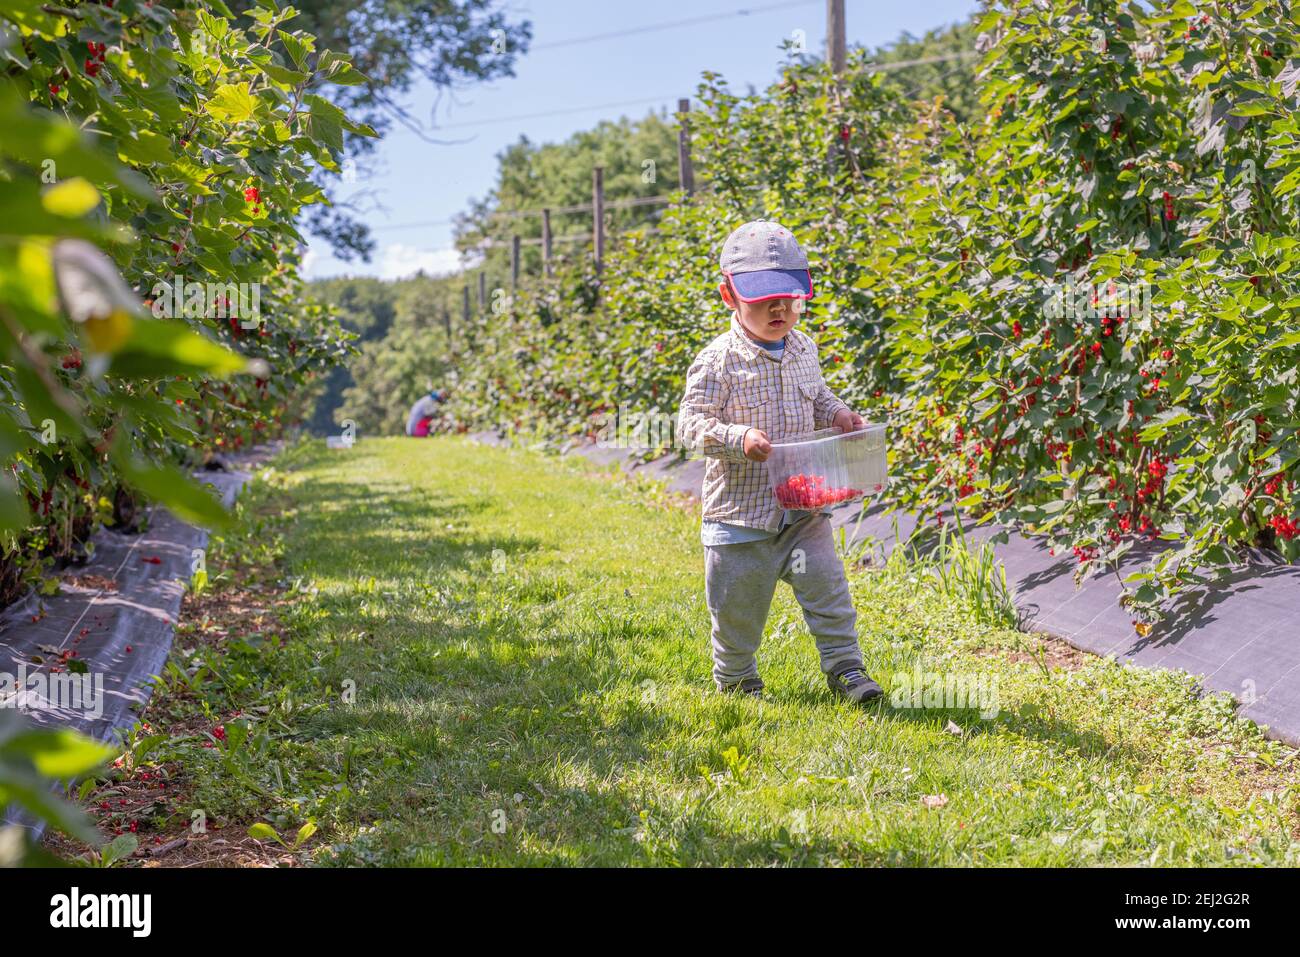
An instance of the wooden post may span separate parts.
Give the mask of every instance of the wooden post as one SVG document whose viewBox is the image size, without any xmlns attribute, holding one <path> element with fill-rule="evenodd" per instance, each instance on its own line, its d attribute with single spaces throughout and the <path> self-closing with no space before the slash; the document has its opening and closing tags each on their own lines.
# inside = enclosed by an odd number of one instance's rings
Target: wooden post
<svg viewBox="0 0 1300 957">
<path fill-rule="evenodd" d="M 845 4 L 844 0 L 827 0 L 827 56 L 834 74 L 838 76 L 844 72 L 846 63 L 846 35 Z"/>
<path fill-rule="evenodd" d="M 678 149 L 679 175 L 680 187 L 690 196 L 694 191 L 694 181 L 690 150 L 690 138 L 687 116 L 690 109 L 690 101 L 687 97 L 678 100 L 679 126 Z"/>
<path fill-rule="evenodd" d="M 513 296 L 517 289 L 520 268 L 521 246 L 521 237 L 517 234 L 512 235 L 511 250 L 511 292 Z"/>
<path fill-rule="evenodd" d="M 468 330 L 471 318 L 471 294 L 470 287 L 467 283 L 463 288 L 462 307 L 462 323 L 463 329 Z"/>
<path fill-rule="evenodd" d="M 486 308 L 487 297 L 486 286 L 486 274 L 485 270 L 481 270 L 478 276 L 478 304 L 480 313 L 484 312 Z"/>
<path fill-rule="evenodd" d="M 443 306 L 442 313 L 442 318 L 446 333 L 449 348 L 452 341 L 452 332 L 451 315 L 449 309 Z"/>
<path fill-rule="evenodd" d="M 551 274 L 552 240 L 550 213 L 550 208 L 542 208 L 542 247 L 543 275 L 548 278 Z"/>
<path fill-rule="evenodd" d="M 597 166 L 593 170 L 593 239 L 595 263 L 597 275 L 602 271 L 605 239 L 604 220 L 603 167 Z"/>
</svg>

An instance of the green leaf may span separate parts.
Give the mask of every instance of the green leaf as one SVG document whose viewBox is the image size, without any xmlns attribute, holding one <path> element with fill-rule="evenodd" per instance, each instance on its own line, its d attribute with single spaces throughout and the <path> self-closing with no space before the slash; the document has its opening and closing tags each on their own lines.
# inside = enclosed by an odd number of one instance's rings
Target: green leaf
<svg viewBox="0 0 1300 957">
<path fill-rule="evenodd" d="M 317 72 L 323 76 L 329 82 L 341 85 L 356 85 L 366 83 L 368 78 L 355 69 L 347 56 L 329 50 L 322 52 L 317 65 Z"/>
<path fill-rule="evenodd" d="M 109 370 L 112 374 L 126 378 L 159 378 L 167 376 L 201 373 L 224 377 L 237 373 L 259 371 L 255 363 L 220 344 L 194 331 L 181 320 L 134 319 L 129 337 L 114 354 Z"/>
<path fill-rule="evenodd" d="M 198 19 L 209 36 L 218 41 L 224 38 L 229 32 L 230 24 L 224 19 L 214 15 L 205 10 L 200 9 L 197 14 Z"/>
<path fill-rule="evenodd" d="M 311 821 L 307 821 L 299 830 L 295 838 L 293 845 L 295 849 L 301 846 L 315 834 L 318 829 L 316 824 Z"/>
<path fill-rule="evenodd" d="M 41 198 L 42 205 L 49 213 L 71 219 L 81 217 L 99 205 L 101 198 L 97 189 L 84 178 L 75 177 L 60 182 L 44 192 Z"/>
<path fill-rule="evenodd" d="M 0 235 L 37 235 L 94 239 L 103 241 L 130 242 L 131 232 L 120 224 L 104 223 L 57 214 L 46 208 L 44 198 L 35 183 L 29 180 L 9 181 L 0 180 Z"/>
<path fill-rule="evenodd" d="M 1282 348 L 1289 348 L 1300 344 L 1300 330 L 1293 330 L 1282 334 L 1267 344 L 1264 348 L 1268 350 L 1272 350 Z"/>
<path fill-rule="evenodd" d="M 1143 428 L 1139 436 L 1142 441 L 1149 442 L 1162 436 L 1173 427 L 1194 420 L 1193 416 L 1184 409 L 1173 409 L 1161 413 Z"/>
<path fill-rule="evenodd" d="M 1258 116 L 1271 114 L 1274 109 L 1272 102 L 1264 99 L 1256 99 L 1235 104 L 1231 111 L 1234 116 Z"/>
<path fill-rule="evenodd" d="M 52 793 L 49 780 L 41 777 L 32 770 L 9 766 L 0 761 L 0 807 L 6 806 L 12 802 L 20 805 L 37 818 L 46 821 L 59 830 L 89 844 L 97 844 L 104 839 L 82 810 Z"/>
<path fill-rule="evenodd" d="M 250 120 L 255 116 L 256 101 L 251 94 L 247 84 L 222 84 L 203 108 L 217 119 L 230 123 L 237 123 Z"/>
<path fill-rule="evenodd" d="M 27 527 L 30 517 L 25 497 L 19 490 L 13 478 L 6 469 L 0 476 L 0 531 L 15 532 Z"/>
<path fill-rule="evenodd" d="M 17 733 L 0 748 L 0 752 L 6 755 L 19 754 L 30 759 L 37 772 L 42 775 L 64 781 L 71 780 L 100 766 L 117 752 L 67 728 L 54 729 L 34 728 Z"/>
<path fill-rule="evenodd" d="M 299 70 L 305 70 L 307 66 L 308 55 L 312 50 L 314 45 L 310 38 L 302 34 L 291 34 L 284 31 L 277 31 L 277 35 L 283 44 L 286 50 Z"/>
<path fill-rule="evenodd" d="M 136 130 L 132 136 L 119 137 L 115 142 L 119 155 L 134 163 L 145 165 L 169 163 L 175 158 L 170 139 L 148 130 Z"/>
<path fill-rule="evenodd" d="M 0 126 L 6 135 L 0 137 L 0 156 L 7 156 L 40 171 L 53 170 L 62 178 L 80 176 L 100 186 L 121 185 L 136 196 L 153 198 L 154 192 L 147 180 L 133 171 L 124 168 L 100 153 L 77 127 L 61 118 L 33 112 L 20 101 L 10 86 L 0 86 Z M 9 219 L 4 225 L 12 228 L 15 222 Z"/>
<path fill-rule="evenodd" d="M 294 88 L 306 82 L 309 78 L 309 74 L 280 66 L 270 62 L 258 64 L 259 68 L 273 80 L 284 85 Z"/>
<path fill-rule="evenodd" d="M 182 519 L 207 528 L 225 528 L 230 526 L 230 517 L 218 499 L 212 494 L 210 486 L 200 486 L 174 466 L 153 464 L 133 457 L 119 440 L 113 448 L 113 462 L 120 470 L 127 484 L 153 500 L 165 506 Z"/>
<path fill-rule="evenodd" d="M 263 822 L 259 822 L 250 826 L 247 832 L 250 837 L 256 840 L 273 840 L 280 843 L 280 837 L 273 827 Z"/>
<path fill-rule="evenodd" d="M 28 29 L 52 38 L 60 34 L 61 18 L 45 9 L 45 5 L 40 5 L 22 0 L 0 0 L 0 16 Z"/>
<path fill-rule="evenodd" d="M 100 849 L 101 858 L 105 866 L 110 866 L 118 861 L 128 858 L 138 850 L 139 845 L 138 838 L 133 834 L 123 834 L 117 836 Z"/>
<path fill-rule="evenodd" d="M 304 102 L 310 107 L 310 114 L 306 116 L 308 136 L 325 145 L 336 152 L 343 152 L 343 128 L 346 118 L 342 110 L 329 101 L 317 95 L 312 94 L 305 97 Z"/>
</svg>

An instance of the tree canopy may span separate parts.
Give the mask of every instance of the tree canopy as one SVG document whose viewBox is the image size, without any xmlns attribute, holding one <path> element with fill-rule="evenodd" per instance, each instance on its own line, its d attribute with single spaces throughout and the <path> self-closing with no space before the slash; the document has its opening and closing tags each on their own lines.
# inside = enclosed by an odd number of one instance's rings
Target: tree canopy
<svg viewBox="0 0 1300 957">
<path fill-rule="evenodd" d="M 444 96 L 472 83 L 512 76 L 517 58 L 527 51 L 532 33 L 530 21 L 511 19 L 496 0 L 305 0 L 295 5 L 301 29 L 316 36 L 320 48 L 348 53 L 356 67 L 358 81 L 327 91 L 332 102 L 382 135 L 399 123 L 436 142 L 436 129 L 431 116 L 422 121 L 405 103 L 406 95 L 425 82 L 436 92 L 432 115 Z M 368 261 L 376 244 L 362 218 L 373 209 L 373 197 L 367 189 L 350 189 L 339 170 L 317 174 L 332 203 L 305 212 L 307 228 L 329 243 L 337 259 Z M 348 181 L 364 180 L 375 144 L 349 136 L 345 137 L 352 164 Z M 249 15 L 257 6 L 256 0 L 235 0 L 230 4 L 234 12 Z"/>
</svg>

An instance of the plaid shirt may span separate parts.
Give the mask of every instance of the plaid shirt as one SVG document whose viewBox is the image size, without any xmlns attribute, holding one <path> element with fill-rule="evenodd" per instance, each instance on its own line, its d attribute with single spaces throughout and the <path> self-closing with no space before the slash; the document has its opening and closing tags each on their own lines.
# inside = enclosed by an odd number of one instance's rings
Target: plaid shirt
<svg viewBox="0 0 1300 957">
<path fill-rule="evenodd" d="M 733 313 L 730 331 L 716 338 L 697 357 L 688 372 L 677 424 L 677 439 L 684 448 L 709 457 L 703 483 L 703 519 L 777 532 L 783 512 L 769 486 L 766 465 L 744 458 L 743 440 L 748 428 L 759 428 L 774 442 L 829 426 L 835 414 L 848 407 L 832 393 L 823 380 L 813 339 L 795 329 L 786 335 L 784 353 L 778 360 L 746 335 Z"/>
</svg>

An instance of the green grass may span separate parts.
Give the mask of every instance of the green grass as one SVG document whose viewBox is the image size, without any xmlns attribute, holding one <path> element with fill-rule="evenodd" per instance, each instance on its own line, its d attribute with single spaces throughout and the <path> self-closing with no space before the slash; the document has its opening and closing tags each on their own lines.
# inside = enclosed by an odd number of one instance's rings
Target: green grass
<svg viewBox="0 0 1300 957">
<path fill-rule="evenodd" d="M 322 827 L 311 858 L 319 864 L 611 864 L 1190 865 L 1298 863 L 1296 754 L 1263 738 L 1223 697 L 1199 698 L 1191 678 L 1091 659 L 1079 670 L 1051 670 L 1025 657 L 1026 636 L 980 622 L 967 602 L 942 594 L 924 569 L 899 563 L 852 576 L 868 669 L 890 690 L 914 670 L 995 680 L 1001 713 L 986 720 L 971 710 L 882 706 L 864 711 L 831 699 L 818 670 L 815 649 L 787 587 L 780 586 L 759 660 L 768 691 L 764 702 L 721 696 L 712 691 L 697 514 L 672 506 L 650 486 L 611 479 L 584 462 L 445 439 L 366 441 L 339 453 L 314 444 L 293 449 L 252 493 L 253 502 L 284 507 L 283 559 L 302 592 L 286 614 L 292 638 L 279 650 L 245 649 L 218 666 L 223 705 L 265 709 L 241 775 L 224 774 L 221 753 L 203 750 L 193 760 L 212 762 L 199 799 L 210 813 L 247 823 L 261 815 L 290 830 L 311 817 Z M 263 527 L 243 543 L 267 548 Z"/>
</svg>

